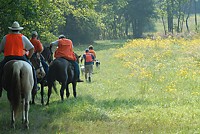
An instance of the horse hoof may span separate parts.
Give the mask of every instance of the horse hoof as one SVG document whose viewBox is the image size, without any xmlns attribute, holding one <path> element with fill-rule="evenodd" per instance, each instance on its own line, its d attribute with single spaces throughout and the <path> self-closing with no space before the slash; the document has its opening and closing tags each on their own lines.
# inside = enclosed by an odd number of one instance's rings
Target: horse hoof
<svg viewBox="0 0 200 134">
<path fill-rule="evenodd" d="M 29 126 L 27 125 L 25 125 L 25 129 L 29 130 Z"/>
<path fill-rule="evenodd" d="M 11 128 L 15 129 L 15 124 L 11 124 Z"/>
</svg>

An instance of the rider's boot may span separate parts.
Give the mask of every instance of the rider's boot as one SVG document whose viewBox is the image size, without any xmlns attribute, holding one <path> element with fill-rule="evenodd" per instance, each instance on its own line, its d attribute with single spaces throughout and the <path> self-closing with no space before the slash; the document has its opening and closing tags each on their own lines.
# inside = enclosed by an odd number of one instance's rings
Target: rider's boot
<svg viewBox="0 0 200 134">
<path fill-rule="evenodd" d="M 2 93 L 3 89 L 1 85 L 0 87 L 0 99 L 2 97 Z"/>
<path fill-rule="evenodd" d="M 2 93 L 3 89 L 2 82 L 3 68 L 2 62 L 0 62 L 0 97 L 2 97 Z"/>
<path fill-rule="evenodd" d="M 79 78 L 78 77 L 77 82 L 85 82 Z"/>
</svg>

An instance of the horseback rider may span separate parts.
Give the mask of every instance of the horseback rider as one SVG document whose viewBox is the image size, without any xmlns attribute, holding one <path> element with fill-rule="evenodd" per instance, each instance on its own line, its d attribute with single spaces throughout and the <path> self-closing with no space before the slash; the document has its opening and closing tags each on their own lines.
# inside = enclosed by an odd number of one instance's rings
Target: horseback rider
<svg viewBox="0 0 200 134">
<path fill-rule="evenodd" d="M 75 77 L 77 81 L 78 82 L 82 82 L 84 81 L 80 79 L 80 72 L 78 63 L 76 61 L 76 57 L 73 50 L 73 44 L 71 40 L 66 38 L 64 35 L 60 35 L 58 40 L 55 41 L 50 44 L 51 48 L 53 45 L 58 46 L 58 47 L 54 54 L 54 57 L 57 58 L 61 57 L 64 58 L 70 62 L 74 66 L 75 70 Z"/>
<path fill-rule="evenodd" d="M 42 65 L 47 76 L 48 71 L 48 67 L 47 63 L 46 63 L 44 58 L 41 53 L 42 53 L 42 52 L 44 49 L 42 44 L 38 38 L 38 33 L 35 31 L 32 32 L 32 38 L 31 36 L 30 42 L 33 44 L 34 48 L 34 53 L 39 53 Z"/>
<path fill-rule="evenodd" d="M 20 27 L 19 23 L 16 21 L 14 21 L 11 27 L 8 27 L 11 31 L 12 32 L 4 36 L 1 42 L 0 47 L 0 53 L 3 52 L 4 54 L 4 58 L 0 63 L 0 96 L 1 98 L 3 88 L 2 85 L 2 80 L 3 68 L 6 63 L 11 60 L 21 60 L 26 61 L 32 66 L 34 81 L 33 91 L 36 92 L 37 92 L 37 81 L 35 69 L 33 67 L 30 61 L 29 60 L 34 52 L 34 47 L 27 37 L 20 33 L 20 30 L 24 29 L 22 28 L 24 27 Z M 28 54 L 26 53 L 28 50 Z"/>
</svg>

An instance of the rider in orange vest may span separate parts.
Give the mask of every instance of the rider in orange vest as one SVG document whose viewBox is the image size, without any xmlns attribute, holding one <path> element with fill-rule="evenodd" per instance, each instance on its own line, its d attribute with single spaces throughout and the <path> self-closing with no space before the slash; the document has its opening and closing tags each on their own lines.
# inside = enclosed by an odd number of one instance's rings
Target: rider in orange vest
<svg viewBox="0 0 200 134">
<path fill-rule="evenodd" d="M 3 52 L 4 54 L 4 58 L 0 63 L 0 98 L 2 94 L 2 86 L 1 79 L 3 71 L 3 67 L 8 61 L 13 60 L 22 60 L 26 61 L 31 64 L 29 60 L 27 59 L 30 59 L 34 51 L 34 47 L 31 43 L 28 38 L 19 32 L 19 31 L 23 29 L 23 27 L 20 27 L 19 23 L 17 21 L 13 22 L 12 27 L 8 27 L 11 31 L 12 32 L 4 36 L 1 42 L 0 47 L 0 53 Z M 34 85 L 33 90 L 34 92 L 37 91 L 37 80 L 35 71 L 33 68 Z M 29 52 L 27 56 L 25 54 L 27 50 Z"/>
<path fill-rule="evenodd" d="M 80 79 L 80 72 L 78 63 L 76 61 L 76 57 L 73 50 L 73 44 L 71 40 L 69 39 L 65 39 L 67 38 L 63 35 L 60 35 L 58 40 L 55 41 L 50 44 L 51 46 L 53 45 L 58 46 L 56 52 L 55 50 L 54 57 L 57 58 L 62 57 L 66 59 L 70 62 L 71 62 L 75 69 L 75 76 L 77 80 L 77 82 L 82 82 L 84 81 Z"/>
<path fill-rule="evenodd" d="M 31 37 L 30 42 L 33 44 L 34 48 L 34 53 L 39 53 L 40 55 L 41 62 L 47 76 L 48 70 L 48 66 L 44 59 L 44 58 L 41 54 L 43 50 L 43 46 L 39 39 L 37 39 L 38 37 L 38 33 L 35 31 L 33 31 L 32 34 L 32 39 Z"/>
</svg>

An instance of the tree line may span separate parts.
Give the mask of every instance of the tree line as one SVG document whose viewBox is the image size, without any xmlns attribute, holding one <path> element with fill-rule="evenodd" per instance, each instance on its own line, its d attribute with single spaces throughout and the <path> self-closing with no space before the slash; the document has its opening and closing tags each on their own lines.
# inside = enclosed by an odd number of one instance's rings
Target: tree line
<svg viewBox="0 0 200 134">
<path fill-rule="evenodd" d="M 91 43 L 97 39 L 113 39 L 136 38 L 142 37 L 144 32 L 155 30 L 155 21 L 158 19 L 162 20 L 164 34 L 177 32 L 178 33 L 183 32 L 183 26 L 185 25 L 187 29 L 187 33 L 191 31 L 188 19 L 194 14 L 195 31 L 198 32 L 198 16 L 200 4 L 200 0 L 28 0 L 8 0 L 4 1 L 2 0 L 0 4 L 0 14 L 1 18 L 0 25 L 0 37 L 2 37 L 9 32 L 8 27 L 12 25 L 13 21 L 17 21 L 25 28 L 22 32 L 27 36 L 30 36 L 31 31 L 35 30 L 38 31 L 40 39 L 46 44 L 56 39 L 59 34 L 64 34 L 74 42 L 77 43 Z"/>
</svg>

